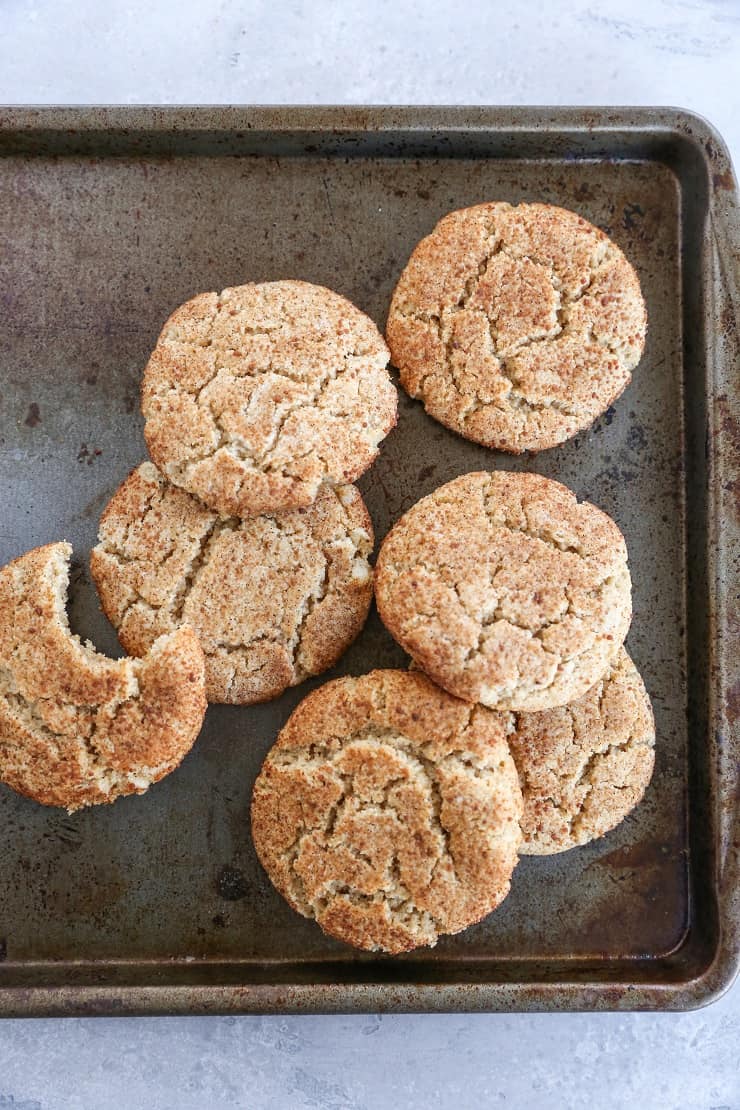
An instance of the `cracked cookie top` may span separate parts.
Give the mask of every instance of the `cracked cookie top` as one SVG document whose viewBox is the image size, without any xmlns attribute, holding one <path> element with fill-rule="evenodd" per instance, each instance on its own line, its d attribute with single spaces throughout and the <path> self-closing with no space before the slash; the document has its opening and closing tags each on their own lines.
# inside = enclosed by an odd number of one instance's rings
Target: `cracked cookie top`
<svg viewBox="0 0 740 1110">
<path fill-rule="evenodd" d="M 379 443 L 396 423 L 397 394 L 386 368 L 390 354 L 374 323 L 347 300 L 325 288 L 296 280 L 246 285 L 197 296 L 175 310 L 166 323 L 143 375 L 142 392 L 145 437 L 151 458 L 172 482 L 197 496 L 211 508 L 226 515 L 245 516 L 304 507 L 314 501 L 322 484 L 336 485 L 357 479 L 377 456 Z"/>
<path fill-rule="evenodd" d="M 65 542 L 34 549 L 0 569 L 0 779 L 19 792 L 45 805 L 62 806 L 71 811 L 91 804 L 112 802 L 120 795 L 140 793 L 174 769 L 190 749 L 200 729 L 206 708 L 203 653 L 192 629 L 182 628 L 158 639 L 144 659 L 108 659 L 70 632 L 65 607 L 71 549 Z"/>
<path fill-rule="evenodd" d="M 627 652 L 621 648 L 610 671 L 579 700 L 557 709 L 519 714 L 508 742 L 520 776 L 524 800 L 522 853 L 540 855 L 565 851 L 601 836 L 618 825 L 641 800 L 652 775 L 654 763 L 655 728 L 650 701 L 641 678 Z"/>
<path fill-rule="evenodd" d="M 358 948 L 396 953 L 435 943 L 440 934 L 459 932 L 495 909 L 508 893 L 520 842 L 521 793 L 516 769 L 507 746 L 507 717 L 450 697 L 420 674 L 388 670 L 329 682 L 308 696 L 293 712 L 266 759 L 255 784 L 252 802 L 252 829 L 256 851 L 272 882 L 296 911 L 317 921 L 325 932 Z"/>
<path fill-rule="evenodd" d="M 452 694 L 493 708 L 514 710 L 543 709 L 563 705 L 580 697 L 603 675 L 627 635 L 631 617 L 631 584 L 624 539 L 614 521 L 595 506 L 578 500 L 565 486 L 534 473 L 473 472 L 447 483 L 414 505 L 395 525 L 381 547 L 376 565 L 375 590 L 379 614 L 390 632 L 424 672 Z"/>
<path fill-rule="evenodd" d="M 647 318 L 638 278 L 620 249 L 605 234 L 574 213 L 551 205 L 490 203 L 452 212 L 416 247 L 394 291 L 385 334 L 403 386 L 411 396 L 422 399 L 427 412 L 446 426 L 476 442 L 509 452 L 536 451 L 557 445 L 589 425 L 623 392 L 643 352 Z"/>
<path fill-rule="evenodd" d="M 373 579 L 368 559 L 373 543 L 372 523 L 356 486 L 322 487 L 315 502 L 306 509 L 242 519 L 220 517 L 186 492 L 170 484 L 151 463 L 141 464 L 121 485 L 102 514 L 98 544 L 91 554 L 90 567 L 106 614 L 112 622 L 127 653 L 142 655 L 159 635 L 187 623 L 197 632 L 206 657 L 206 692 L 210 701 L 249 704 L 279 696 L 285 689 L 332 666 L 363 627 L 372 597 Z"/>
</svg>

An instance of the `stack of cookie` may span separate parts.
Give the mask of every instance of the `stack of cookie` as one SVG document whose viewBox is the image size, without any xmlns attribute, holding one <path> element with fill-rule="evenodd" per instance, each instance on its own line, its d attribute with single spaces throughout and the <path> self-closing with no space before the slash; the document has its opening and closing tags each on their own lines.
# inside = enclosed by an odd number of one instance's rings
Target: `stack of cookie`
<svg viewBox="0 0 740 1110">
<path fill-rule="evenodd" d="M 144 462 L 122 483 L 104 512 L 90 566 L 103 606 L 132 660 L 108 661 L 69 632 L 65 610 L 70 545 L 58 544 L 27 553 L 0 571 L 0 779 L 39 802 L 75 809 L 145 789 L 179 764 L 199 733 L 207 701 L 249 704 L 276 697 L 288 687 L 331 666 L 362 629 L 372 598 L 372 524 L 359 490 L 350 483 L 372 463 L 380 441 L 396 422 L 397 394 L 387 371 L 388 349 L 372 321 L 338 294 L 303 282 L 284 281 L 200 295 L 177 309 L 166 323 L 143 375 L 142 396 L 146 440 L 153 462 Z"/>
<path fill-rule="evenodd" d="M 372 523 L 359 490 L 352 483 L 375 459 L 380 441 L 396 423 L 397 395 L 387 370 L 389 352 L 374 323 L 344 298 L 326 289 L 298 281 L 281 281 L 200 295 L 177 309 L 166 323 L 143 375 L 142 396 L 146 441 L 153 463 L 144 463 L 127 478 L 104 511 L 90 566 L 105 610 L 126 650 L 139 656 L 162 634 L 186 622 L 196 631 L 205 652 L 206 692 L 210 702 L 252 704 L 276 697 L 289 687 L 332 666 L 363 627 L 372 599 Z"/>
<path fill-rule="evenodd" d="M 639 801 L 652 775 L 655 733 L 650 703 L 638 672 L 622 646 L 631 618 L 631 589 L 624 538 L 610 518 L 557 483 L 533 474 L 500 472 L 464 474 L 415 504 L 395 525 L 380 548 L 375 575 L 375 595 L 381 619 L 412 660 L 412 671 L 377 671 L 363 677 L 334 680 L 309 696 L 295 711 L 267 759 L 255 786 L 252 819 L 255 847 L 273 882 L 296 910 L 317 920 L 325 931 L 358 947 L 396 952 L 435 942 L 439 934 L 457 932 L 495 909 L 507 893 L 519 854 L 549 854 L 581 845 L 615 827 Z"/>
<path fill-rule="evenodd" d="M 416 249 L 393 296 L 385 343 L 371 320 L 340 295 L 296 280 L 253 285 L 196 296 L 168 318 L 143 375 L 142 400 L 149 460 L 125 479 L 103 513 L 91 567 L 104 609 L 133 659 L 106 660 L 70 633 L 64 612 L 69 547 L 61 543 L 27 553 L 0 573 L 0 778 L 37 801 L 73 809 L 144 789 L 175 767 L 195 740 L 208 701 L 247 705 L 277 697 L 288 687 L 331 667 L 363 627 L 374 592 L 384 625 L 411 657 L 412 668 L 330 681 L 299 704 L 269 753 L 253 790 L 252 825 L 256 852 L 274 883 L 292 906 L 334 936 L 364 949 L 402 952 L 463 929 L 496 908 L 506 895 L 519 855 L 562 851 L 604 834 L 638 802 L 652 773 L 654 732 L 649 700 L 623 645 L 632 614 L 626 545 L 614 521 L 558 484 L 533 474 L 498 471 L 462 475 L 414 505 L 386 536 L 372 574 L 373 526 L 355 481 L 371 464 L 396 418 L 397 396 L 386 366 L 392 357 L 404 387 L 450 429 L 492 447 L 515 452 L 551 447 L 589 424 L 625 387 L 644 343 L 645 311 L 634 270 L 607 237 L 572 213 L 542 205 L 489 204 L 451 214 Z"/>
<path fill-rule="evenodd" d="M 497 907 L 506 895 L 519 854 L 548 854 L 581 845 L 616 826 L 639 801 L 652 774 L 655 732 L 649 696 L 623 645 L 631 620 L 631 584 L 624 539 L 612 519 L 559 484 L 534 474 L 499 472 L 464 474 L 414 505 L 387 535 L 376 564 L 375 595 L 382 621 L 412 659 L 412 672 L 384 671 L 328 683 L 299 705 L 269 755 L 255 786 L 251 821 L 257 853 L 278 889 L 297 911 L 318 921 L 325 932 L 361 948 L 398 952 L 434 943 L 440 934 L 460 931 Z M 386 336 L 403 385 L 436 419 L 468 438 L 511 453 L 554 446 L 588 425 L 623 391 L 643 349 L 646 315 L 636 274 L 608 237 L 572 213 L 542 205 L 489 204 L 450 214 L 417 248 L 396 286 Z"/>
</svg>

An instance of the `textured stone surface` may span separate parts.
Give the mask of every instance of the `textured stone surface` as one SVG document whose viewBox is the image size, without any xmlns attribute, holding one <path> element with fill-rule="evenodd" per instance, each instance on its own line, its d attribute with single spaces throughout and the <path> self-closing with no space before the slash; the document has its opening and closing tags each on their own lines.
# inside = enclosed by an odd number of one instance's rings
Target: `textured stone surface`
<svg viewBox="0 0 740 1110">
<path fill-rule="evenodd" d="M 95 0 L 5 0 L 0 38 L 0 102 L 321 102 L 681 104 L 711 118 L 740 159 L 740 117 L 733 94 L 740 57 L 740 6 L 736 0 L 605 0 L 563 0 L 543 23 L 541 8 L 507 0 L 495 4 L 473 0 L 461 20 L 459 7 L 437 0 L 355 0 L 341 5 L 327 0 L 286 4 L 278 25 L 269 0 L 223 0 L 217 5 L 113 0 L 103 7 Z M 105 1110 L 109 1107 L 194 1110 L 211 1107 L 323 1108 L 510 1106 L 664 1110 L 736 1110 L 740 1105 L 737 1046 L 740 1029 L 740 986 L 709 1009 L 692 1014 L 160 1019 L 13 1021 L 0 1025 L 0 1109 L 5 1110 Z"/>
<path fill-rule="evenodd" d="M 703 1110 L 735 1110 L 740 1104 L 736 1064 L 737 1011 L 731 996 L 708 1010 L 688 1015 L 592 1015 L 394 1016 L 136 1019 L 21 1021 L 5 1024 L 0 1033 L 0 1107 L 15 1110 L 239 1110 L 350 1110 L 434 1110 L 507 1107 L 521 1110 Z"/>
</svg>

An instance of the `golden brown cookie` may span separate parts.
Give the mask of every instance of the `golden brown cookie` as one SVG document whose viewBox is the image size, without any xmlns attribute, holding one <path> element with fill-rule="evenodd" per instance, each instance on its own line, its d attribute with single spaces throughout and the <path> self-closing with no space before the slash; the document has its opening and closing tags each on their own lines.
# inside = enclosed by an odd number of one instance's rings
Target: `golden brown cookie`
<svg viewBox="0 0 740 1110">
<path fill-rule="evenodd" d="M 429 415 L 469 439 L 508 452 L 537 451 L 557 445 L 592 423 L 625 389 L 644 349 L 647 316 L 638 278 L 622 252 L 605 234 L 571 211 L 543 204 L 488 203 L 449 213 L 414 251 L 395 289 L 385 335 L 406 392 L 422 400 Z"/>
<path fill-rule="evenodd" d="M 396 953 L 435 943 L 440 934 L 459 932 L 494 910 L 507 895 L 520 841 L 521 794 L 517 774 L 506 743 L 506 717 L 450 697 L 421 675 L 389 670 L 329 682 L 308 696 L 292 714 L 267 757 L 256 782 L 252 802 L 252 828 L 256 851 L 272 882 L 296 911 L 317 921 L 325 932 L 358 948 Z"/>
<path fill-rule="evenodd" d="M 650 701 L 641 678 L 625 649 L 620 650 L 610 671 L 580 699 L 558 709 L 518 714 L 508 742 L 520 776 L 524 800 L 522 854 L 542 855 L 561 852 L 599 837 L 618 825 L 641 800 L 652 775 L 654 763 L 655 728 Z"/>
<path fill-rule="evenodd" d="M 17 791 L 45 805 L 63 806 L 72 811 L 87 805 L 111 802 L 123 794 L 142 793 L 153 783 L 172 771 L 189 751 L 201 727 L 206 707 L 203 654 L 193 629 L 184 627 L 159 639 L 143 660 L 113 660 L 101 655 L 70 632 L 65 609 L 70 544 L 54 543 L 31 551 L 0 569 L 0 779 Z"/>
<path fill-rule="evenodd" d="M 625 542 L 614 521 L 591 504 L 578 502 L 575 494 L 560 484 L 533 473 L 473 472 L 449 482 L 418 502 L 400 519 L 383 542 L 376 565 L 375 590 L 379 614 L 391 634 L 433 680 L 454 695 L 503 710 L 545 709 L 579 699 L 604 673 L 627 635 L 631 616 L 631 586 Z"/>
<path fill-rule="evenodd" d="M 221 518 L 191 495 L 167 482 L 151 463 L 143 463 L 121 485 L 102 514 L 98 546 L 92 551 L 90 564 L 105 613 L 117 629 L 123 648 L 132 655 L 143 655 L 158 636 L 187 622 L 198 634 L 206 657 L 206 692 L 210 701 L 248 704 L 274 698 L 289 687 L 332 666 L 361 630 L 372 599 L 372 570 L 367 560 L 373 545 L 372 523 L 356 486 L 322 487 L 315 502 L 306 509 L 245 519 Z"/>
<path fill-rule="evenodd" d="M 175 310 L 166 323 L 143 375 L 142 396 L 146 443 L 152 459 L 167 478 L 222 514 L 244 516 L 304 507 L 313 502 L 323 484 L 336 485 L 354 480 L 371 465 L 380 442 L 396 422 L 397 394 L 387 370 L 388 350 L 374 323 L 347 300 L 325 288 L 296 280 L 246 285 L 197 296 Z"/>
</svg>

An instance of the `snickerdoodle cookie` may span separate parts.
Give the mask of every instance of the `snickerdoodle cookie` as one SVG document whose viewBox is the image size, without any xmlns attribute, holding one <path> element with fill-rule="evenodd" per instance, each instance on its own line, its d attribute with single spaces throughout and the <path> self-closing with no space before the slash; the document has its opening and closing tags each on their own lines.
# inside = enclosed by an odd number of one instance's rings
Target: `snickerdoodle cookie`
<svg viewBox="0 0 740 1110">
<path fill-rule="evenodd" d="M 496 908 L 507 894 L 520 843 L 521 794 L 517 773 L 506 743 L 506 716 L 453 699 L 420 674 L 389 670 L 331 681 L 307 697 L 292 714 L 267 757 L 255 785 L 252 803 L 252 832 L 258 856 L 277 889 L 297 912 L 315 919 L 325 932 L 359 948 L 396 953 L 435 943 L 440 934 L 459 932 Z"/>
<path fill-rule="evenodd" d="M 524 801 L 522 853 L 540 855 L 561 852 L 600 837 L 620 823 L 640 801 L 651 778 L 654 764 L 655 727 L 650 701 L 641 678 L 625 649 L 620 650 L 611 669 L 580 699 L 556 709 L 518 714 L 508 742 L 520 776 Z"/>
<path fill-rule="evenodd" d="M 503 710 L 545 709 L 578 699 L 604 674 L 626 636 L 631 618 L 631 584 L 624 538 L 611 518 L 560 484 L 534 473 L 473 472 L 447 483 L 414 505 L 395 525 L 381 547 L 376 566 L 375 587 L 377 605 L 385 626 L 425 673 L 451 694 Z"/>
<path fill-rule="evenodd" d="M 274 698 L 287 687 L 331 667 L 363 627 L 372 597 L 372 571 L 368 562 L 373 542 L 372 524 L 359 491 L 354 485 L 322 486 L 316 501 L 307 508 L 281 514 L 238 519 L 220 517 L 191 495 L 168 482 L 151 463 L 143 463 L 123 482 L 102 514 L 98 544 L 91 554 L 91 568 L 105 613 L 116 628 L 125 651 L 141 656 L 158 636 L 187 622 L 198 633 L 206 658 L 206 692 L 210 701 L 248 704 Z"/>
<path fill-rule="evenodd" d="M 488 203 L 449 213 L 414 251 L 395 289 L 385 335 L 406 392 L 422 400 L 429 415 L 471 440 L 508 452 L 537 451 L 559 444 L 593 422 L 625 389 L 644 349 L 647 314 L 636 273 L 619 248 L 605 234 L 571 211 L 544 204 Z"/>
<path fill-rule="evenodd" d="M 41 804 L 66 807 L 70 811 L 92 804 L 111 802 L 123 794 L 142 793 L 153 783 L 172 771 L 189 751 L 201 727 L 206 707 L 203 654 L 194 631 L 185 627 L 157 640 L 143 659 L 108 659 L 70 632 L 65 607 L 71 549 L 67 543 L 54 543 L 31 551 L 0 569 L 0 780 Z"/>
<path fill-rule="evenodd" d="M 323 484 L 335 485 L 354 480 L 366 470 L 377 455 L 379 443 L 396 422 L 397 394 L 386 368 L 390 354 L 374 323 L 346 299 L 327 289 L 300 281 L 277 281 L 200 294 L 176 309 L 165 324 L 143 375 L 142 396 L 146 443 L 152 459 L 167 478 L 222 514 L 241 516 L 299 508 L 311 504 Z"/>
</svg>

